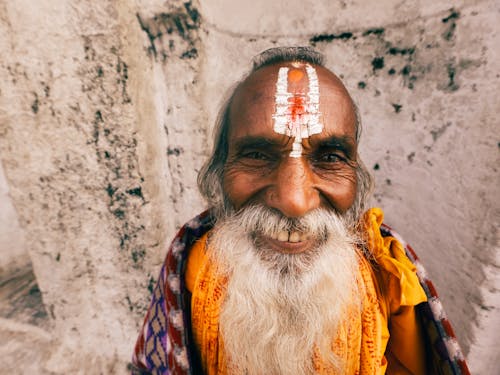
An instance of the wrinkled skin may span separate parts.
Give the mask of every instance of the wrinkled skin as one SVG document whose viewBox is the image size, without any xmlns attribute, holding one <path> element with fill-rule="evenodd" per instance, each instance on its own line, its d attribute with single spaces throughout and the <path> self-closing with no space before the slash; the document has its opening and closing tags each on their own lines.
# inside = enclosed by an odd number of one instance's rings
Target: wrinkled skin
<svg viewBox="0 0 500 375">
<path fill-rule="evenodd" d="M 251 204 L 261 204 L 278 211 L 286 217 L 299 218 L 320 207 L 335 211 L 342 215 L 354 204 L 357 184 L 356 176 L 357 156 L 356 129 L 356 117 L 353 103 L 344 86 L 336 76 L 324 68 L 315 66 L 319 80 L 320 102 L 320 121 L 323 125 L 323 131 L 302 140 L 303 151 L 301 157 L 290 157 L 293 138 L 275 132 L 273 128 L 273 115 L 275 111 L 275 96 L 278 71 L 281 66 L 288 66 L 292 72 L 289 76 L 288 91 L 294 94 L 304 94 L 308 92 L 308 81 L 304 64 L 281 63 L 259 69 L 239 86 L 230 107 L 230 126 L 228 136 L 228 156 L 224 171 L 223 185 L 225 193 L 233 207 L 237 210 Z M 312 245 L 305 240 L 293 243 L 284 241 L 278 244 L 272 239 L 264 239 L 270 247 L 285 252 L 296 253 L 308 250 Z"/>
</svg>

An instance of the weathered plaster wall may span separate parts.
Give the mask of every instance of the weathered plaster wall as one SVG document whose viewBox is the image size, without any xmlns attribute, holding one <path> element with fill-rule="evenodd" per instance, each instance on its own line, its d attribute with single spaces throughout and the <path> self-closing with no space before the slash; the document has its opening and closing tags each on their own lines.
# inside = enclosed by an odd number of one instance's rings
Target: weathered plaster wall
<svg viewBox="0 0 500 375">
<path fill-rule="evenodd" d="M 9 251 L 2 252 L 0 263 L 0 274 L 7 272 L 7 268 L 11 269 L 24 267 L 31 262 L 25 246 L 24 239 L 24 233 L 19 224 L 17 214 L 10 198 L 8 184 L 2 167 L 0 163 L 0 249 L 9 249 Z"/>
<path fill-rule="evenodd" d="M 344 79 L 360 107 L 365 122 L 361 153 L 378 181 L 374 203 L 386 209 L 386 219 L 415 247 L 436 283 L 465 351 L 470 353 L 471 367 L 480 373 L 489 373 L 499 352 L 490 333 L 499 317 L 497 225 L 499 216 L 498 195 L 498 95 L 498 3 L 494 1 L 382 1 L 376 2 L 282 1 L 196 1 L 122 0 L 94 2 L 7 1 L 0 4 L 0 158 L 5 177 L 0 176 L 0 248 L 9 286 L 21 279 L 28 286 L 1 299 L 0 333 L 8 338 L 0 347 L 8 374 L 15 369 L 43 373 L 123 373 L 169 240 L 181 224 L 203 208 L 195 186 L 196 174 L 208 151 L 211 126 L 227 90 L 245 72 L 253 55 L 270 46 L 289 44 L 313 45 L 328 56 L 329 66 Z M 7 263 L 17 259 L 24 269 L 21 277 Z"/>
</svg>

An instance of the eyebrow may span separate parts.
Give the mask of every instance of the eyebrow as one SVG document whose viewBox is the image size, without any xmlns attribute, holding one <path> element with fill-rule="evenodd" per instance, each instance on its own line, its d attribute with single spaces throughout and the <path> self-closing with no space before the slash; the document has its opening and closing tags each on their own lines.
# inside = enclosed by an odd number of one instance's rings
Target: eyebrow
<svg viewBox="0 0 500 375">
<path fill-rule="evenodd" d="M 336 149 L 341 151 L 348 155 L 353 154 L 356 144 L 354 138 L 349 136 L 338 136 L 334 135 L 325 139 L 319 140 L 314 140 L 314 138 L 309 138 L 311 145 L 316 149 Z M 249 148 L 268 149 L 274 149 L 283 147 L 283 143 L 277 140 L 272 139 L 260 136 L 246 136 L 235 141 L 234 145 L 236 152 Z"/>
<path fill-rule="evenodd" d="M 330 136 L 332 137 L 314 142 L 313 138 L 310 143 L 316 147 L 314 148 L 320 149 L 329 148 L 341 150 L 347 154 L 353 153 L 356 146 L 356 143 L 353 137 L 347 136 Z"/>
<path fill-rule="evenodd" d="M 281 146 L 281 143 L 277 141 L 265 137 L 257 136 L 246 136 L 237 140 L 234 144 L 235 149 L 239 151 L 248 148 L 276 148 Z"/>
</svg>

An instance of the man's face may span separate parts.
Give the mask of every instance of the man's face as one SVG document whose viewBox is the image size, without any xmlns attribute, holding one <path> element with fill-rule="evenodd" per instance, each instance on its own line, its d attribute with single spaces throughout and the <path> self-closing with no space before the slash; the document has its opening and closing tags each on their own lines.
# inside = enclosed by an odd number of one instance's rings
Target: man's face
<svg viewBox="0 0 500 375">
<path fill-rule="evenodd" d="M 356 118 L 352 102 L 343 85 L 332 73 L 322 67 L 315 67 L 319 82 L 319 121 L 323 126 L 322 131 L 302 139 L 302 149 L 299 157 L 290 156 L 295 138 L 275 132 L 273 125 L 276 112 L 276 88 L 279 68 L 285 66 L 289 68 L 287 76 L 287 91 L 292 94 L 290 102 L 301 104 L 295 107 L 300 113 L 304 99 L 307 105 L 310 86 L 305 64 L 277 64 L 257 70 L 238 88 L 230 108 L 228 142 L 228 153 L 223 182 L 225 194 L 236 210 L 252 204 L 260 204 L 278 211 L 288 218 L 299 218 L 320 207 L 343 214 L 353 205 L 356 194 L 356 157 L 357 153 L 356 134 Z M 258 239 L 261 244 L 283 253 L 302 253 L 316 246 L 310 239 L 298 232 L 281 233 L 275 238 L 267 237 Z"/>
</svg>

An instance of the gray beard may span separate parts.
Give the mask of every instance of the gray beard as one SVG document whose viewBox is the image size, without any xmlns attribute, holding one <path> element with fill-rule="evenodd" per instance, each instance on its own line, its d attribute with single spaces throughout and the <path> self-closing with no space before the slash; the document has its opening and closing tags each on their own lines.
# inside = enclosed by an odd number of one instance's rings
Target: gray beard
<svg viewBox="0 0 500 375">
<path fill-rule="evenodd" d="M 346 227 L 342 218 L 326 210 L 318 209 L 299 219 L 287 219 L 275 211 L 262 206 L 251 206 L 237 213 L 230 214 L 217 222 L 210 243 L 210 254 L 219 266 L 218 272 L 229 277 L 226 297 L 221 307 L 219 322 L 228 364 L 228 372 L 234 374 L 313 374 L 313 350 L 317 350 L 324 362 L 341 373 L 345 363 L 332 352 L 332 342 L 337 332 L 338 325 L 344 320 L 347 307 L 361 308 L 357 281 L 358 257 L 355 240 Z M 294 229 L 307 233 L 317 240 L 317 248 L 301 254 L 285 254 L 264 248 L 254 240 L 256 232 L 267 235 L 281 231 Z"/>
</svg>

